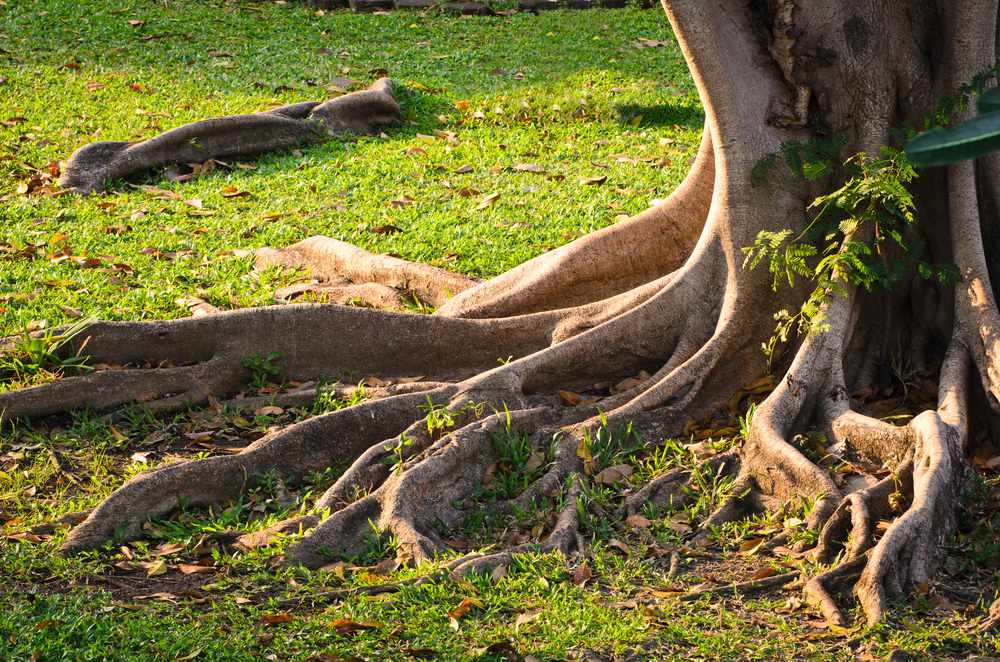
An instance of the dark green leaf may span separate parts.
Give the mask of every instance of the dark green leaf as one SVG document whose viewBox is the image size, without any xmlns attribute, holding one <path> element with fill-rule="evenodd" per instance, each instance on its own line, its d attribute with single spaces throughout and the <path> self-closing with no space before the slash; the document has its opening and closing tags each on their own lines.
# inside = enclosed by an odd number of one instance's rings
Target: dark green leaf
<svg viewBox="0 0 1000 662">
<path fill-rule="evenodd" d="M 979 157 L 1000 149 L 1000 112 L 992 112 L 974 118 L 952 128 L 930 130 L 919 135 L 906 145 L 906 153 L 912 163 L 919 166 L 942 165 Z"/>
<path fill-rule="evenodd" d="M 978 109 L 981 114 L 992 113 L 990 112 L 1000 111 L 1000 88 L 992 88 L 981 95 L 978 100 Z"/>
</svg>

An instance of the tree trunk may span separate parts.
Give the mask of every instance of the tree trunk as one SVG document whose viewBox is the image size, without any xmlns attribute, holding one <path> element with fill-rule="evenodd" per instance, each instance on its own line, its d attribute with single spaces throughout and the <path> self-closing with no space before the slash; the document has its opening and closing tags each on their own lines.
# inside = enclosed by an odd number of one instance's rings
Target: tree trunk
<svg viewBox="0 0 1000 662">
<path fill-rule="evenodd" d="M 584 446 L 598 428 L 631 421 L 649 441 L 681 433 L 689 422 L 720 415 L 743 386 L 753 390 L 767 368 L 759 347 L 774 334 L 774 312 L 797 308 L 808 294 L 802 287 L 774 290 L 767 270 L 743 269 L 743 252 L 762 231 L 801 230 L 814 217 L 809 203 L 836 184 L 830 176 L 812 183 L 780 169 L 760 181 L 757 167 L 790 144 L 842 137 L 846 156 L 894 143 L 896 128 L 921 126 L 938 101 L 995 64 L 998 0 L 864 2 L 839 0 L 663 0 L 699 91 L 707 118 L 701 149 L 688 178 L 663 205 L 546 254 L 485 283 L 365 252 L 322 237 L 259 255 L 260 264 L 308 265 L 330 290 L 387 302 L 403 288 L 442 306 L 430 317 L 335 306 L 290 306 L 234 312 L 175 322 L 96 324 L 86 332 L 86 351 L 95 361 L 132 365 L 168 363 L 177 367 L 105 371 L 0 396 L 7 418 L 39 416 L 83 405 L 109 410 L 137 399 L 161 412 L 236 392 L 249 378 L 241 359 L 277 351 L 284 380 L 332 380 L 349 371 L 420 380 L 379 389 L 360 405 L 308 420 L 262 439 L 238 455 L 168 466 L 131 479 L 70 533 L 67 552 L 99 547 L 114 534 L 137 537 L 146 518 L 172 512 L 181 499 L 200 505 L 237 497 L 254 475 L 273 469 L 294 476 L 347 459 L 354 464 L 314 505 L 331 516 L 308 515 L 243 539 L 245 545 L 263 544 L 277 531 L 313 529 L 287 552 L 290 560 L 314 566 L 358 548 L 371 520 L 399 539 L 401 557 L 431 559 L 444 545 L 434 526 L 456 524 L 466 515 L 461 506 L 498 459 L 494 436 L 510 428 L 530 435 L 537 450 L 557 440 L 546 470 L 529 489 L 498 507 L 509 510 L 542 497 L 578 495 L 594 471 Z M 924 171 L 913 188 L 930 262 L 953 262 L 961 276 L 953 286 L 908 277 L 890 290 L 869 293 L 849 287 L 824 303 L 825 328 L 786 348 L 777 386 L 760 404 L 738 449 L 708 460 L 716 472 L 733 475 L 736 487 L 703 528 L 803 498 L 814 502 L 807 521 L 820 561 L 838 563 L 806 584 L 806 595 L 836 625 L 845 621 L 829 590 L 836 582 L 851 581 L 870 623 L 880 620 L 889 599 L 933 578 L 964 482 L 972 394 L 989 403 L 976 417 L 984 422 L 1000 405 L 1000 328 L 989 268 L 998 258 L 992 242 L 1000 201 L 1000 158 Z M 887 388 L 888 365 L 902 357 L 918 367 L 940 368 L 937 405 L 898 427 L 869 416 L 855 394 Z M 849 482 L 808 458 L 790 442 L 797 433 L 825 432 L 835 453 L 890 476 Z M 583 551 L 575 498 L 569 498 L 541 542 L 544 549 Z M 623 513 L 681 497 L 686 473 L 672 471 L 624 501 Z M 559 399 L 559 389 L 585 390 L 641 375 L 574 407 Z M 458 573 L 502 563 L 513 550 L 461 558 L 449 566 Z M 887 517 L 894 523 L 881 534 L 874 525 Z M 313 105 L 286 122 L 304 120 Z"/>
</svg>

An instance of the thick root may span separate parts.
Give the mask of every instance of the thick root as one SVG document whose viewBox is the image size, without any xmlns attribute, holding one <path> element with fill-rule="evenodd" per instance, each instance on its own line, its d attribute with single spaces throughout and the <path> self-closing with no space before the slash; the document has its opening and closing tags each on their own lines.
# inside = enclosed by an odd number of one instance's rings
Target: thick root
<svg viewBox="0 0 1000 662">
<path fill-rule="evenodd" d="M 316 236 L 279 250 L 261 249 L 257 251 L 256 262 L 258 269 L 275 265 L 306 268 L 312 277 L 319 280 L 318 285 L 310 290 L 337 297 L 360 296 L 382 308 L 390 305 L 398 309 L 402 307 L 401 293 L 409 294 L 424 303 L 439 307 L 455 295 L 476 285 L 476 281 L 467 277 L 430 266 L 411 262 L 390 256 L 373 254 L 347 243 L 326 237 Z M 381 285 L 384 290 L 397 293 L 395 298 L 388 295 L 367 292 L 358 287 L 366 285 Z M 346 283 L 359 284 L 352 288 L 345 287 Z"/>
<path fill-rule="evenodd" d="M 455 505 L 472 493 L 490 464 L 496 461 L 496 452 L 492 442 L 493 434 L 508 425 L 515 429 L 542 424 L 551 416 L 551 411 L 543 408 L 496 414 L 472 422 L 447 435 L 442 441 L 414 454 L 412 458 L 401 457 L 380 485 L 365 496 L 337 511 L 287 552 L 290 561 L 314 567 L 324 564 L 332 557 L 356 553 L 374 522 L 378 531 L 394 535 L 397 545 L 397 557 L 400 561 L 417 562 L 432 560 L 446 548 L 434 527 L 451 525 L 463 518 L 463 512 Z M 392 441 L 384 443 L 385 452 L 393 452 Z M 330 505 L 331 497 L 325 494 L 320 503 Z M 331 490 L 339 493 L 341 488 L 335 485 Z M 372 466 L 367 457 L 365 467 Z"/>
<path fill-rule="evenodd" d="M 209 119 L 182 126 L 138 143 L 104 141 L 89 144 L 74 152 L 64 169 L 60 184 L 81 193 L 100 192 L 113 180 L 172 164 L 205 162 L 214 159 L 250 156 L 321 142 L 344 132 L 371 133 L 399 121 L 400 113 L 392 81 L 384 77 L 365 90 L 349 94 L 324 102 L 303 102 L 252 114 Z"/>
<path fill-rule="evenodd" d="M 416 393 L 363 404 L 310 419 L 258 440 L 238 454 L 168 465 L 144 473 L 127 482 L 92 511 L 87 518 L 70 532 L 63 546 L 64 551 L 72 553 L 98 548 L 111 539 L 133 539 L 140 536 L 142 525 L 150 518 L 166 515 L 183 505 L 201 506 L 222 503 L 235 498 L 253 484 L 257 476 L 274 469 L 286 476 L 298 476 L 328 468 L 334 459 L 358 457 L 372 438 L 388 438 L 404 429 L 417 417 L 424 394 Z"/>
</svg>

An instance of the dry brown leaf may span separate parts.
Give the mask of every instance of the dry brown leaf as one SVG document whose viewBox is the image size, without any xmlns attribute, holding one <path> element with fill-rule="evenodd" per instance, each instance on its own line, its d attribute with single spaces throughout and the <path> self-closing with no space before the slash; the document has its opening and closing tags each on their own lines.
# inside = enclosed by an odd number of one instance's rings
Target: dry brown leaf
<svg viewBox="0 0 1000 662">
<path fill-rule="evenodd" d="M 175 554 L 185 549 L 185 545 L 181 543 L 164 543 L 157 547 L 152 553 L 155 556 L 165 556 Z"/>
<path fill-rule="evenodd" d="M 209 566 L 190 564 L 179 564 L 178 569 L 184 574 L 212 573 L 215 572 L 216 568 Z"/>
<path fill-rule="evenodd" d="M 604 183 L 607 179 L 607 175 L 600 175 L 596 176 L 585 177 L 581 178 L 581 184 L 586 185 L 598 185 Z"/>
<path fill-rule="evenodd" d="M 261 623 L 268 626 L 292 622 L 294 618 L 290 613 L 272 613 L 262 615 L 261 619 Z"/>
<path fill-rule="evenodd" d="M 773 568 L 769 567 L 766 567 L 759 569 L 751 575 L 750 579 L 755 580 L 762 579 L 774 576 L 779 573 Z"/>
<path fill-rule="evenodd" d="M 155 561 L 139 563 L 140 565 L 146 569 L 146 573 L 148 577 L 153 577 L 166 574 L 167 570 L 167 566 L 164 560 L 159 559 Z"/>
<path fill-rule="evenodd" d="M 342 635 L 351 634 L 357 631 L 375 629 L 381 627 L 380 623 L 372 621 L 356 621 L 348 619 L 337 619 L 331 622 L 331 626 L 337 633 Z"/>
<path fill-rule="evenodd" d="M 594 477 L 595 482 L 606 485 L 611 485 L 629 476 L 633 473 L 633 469 L 630 465 L 624 464 L 620 464 L 605 468 Z"/>
<path fill-rule="evenodd" d="M 468 614 L 472 608 L 484 609 L 484 605 L 482 601 L 474 597 L 465 597 L 459 604 L 448 612 L 449 618 L 459 619 Z"/>
<path fill-rule="evenodd" d="M 247 197 L 252 196 L 250 192 L 237 189 L 235 186 L 228 185 L 223 187 L 220 192 L 223 198 L 232 198 Z"/>
<path fill-rule="evenodd" d="M 559 390 L 558 394 L 561 400 L 566 404 L 570 406 L 578 406 L 583 400 L 583 396 L 574 392 L 566 390 Z"/>
<path fill-rule="evenodd" d="M 630 553 L 630 549 L 627 544 L 616 538 L 611 538 L 607 543 L 608 547 L 615 549 L 627 555 Z"/>
<path fill-rule="evenodd" d="M 593 573 L 588 563 L 584 561 L 572 572 L 572 581 L 575 585 L 580 586 L 584 584 L 593 577 Z"/>
<path fill-rule="evenodd" d="M 254 411 L 254 414 L 258 416 L 266 416 L 279 415 L 284 413 L 284 409 L 278 406 L 274 405 L 268 405 L 263 407 L 259 408 Z"/>
<path fill-rule="evenodd" d="M 625 523 L 632 528 L 647 528 L 651 526 L 652 522 L 641 514 L 635 513 L 626 517 Z"/>
<path fill-rule="evenodd" d="M 482 198 L 478 204 L 475 209 L 478 210 L 482 210 L 487 208 L 494 204 L 500 197 L 500 193 L 491 193 Z"/>
<path fill-rule="evenodd" d="M 535 609 L 519 614 L 515 620 L 515 627 L 519 627 L 521 626 L 539 619 L 544 610 L 541 609 Z"/>
</svg>

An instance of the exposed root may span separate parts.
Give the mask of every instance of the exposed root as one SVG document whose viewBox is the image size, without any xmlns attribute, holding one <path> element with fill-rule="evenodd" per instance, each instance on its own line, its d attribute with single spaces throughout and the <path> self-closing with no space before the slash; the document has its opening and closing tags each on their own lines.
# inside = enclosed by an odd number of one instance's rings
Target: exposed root
<svg viewBox="0 0 1000 662">
<path fill-rule="evenodd" d="M 476 281 L 467 277 L 430 266 L 411 262 L 390 256 L 374 254 L 351 245 L 328 237 L 315 236 L 279 250 L 259 249 L 256 255 L 257 268 L 275 265 L 305 267 L 311 276 L 319 280 L 318 284 L 310 289 L 330 296 L 334 303 L 347 303 L 351 295 L 360 297 L 375 307 L 403 309 L 402 293 L 407 293 L 421 301 L 436 307 L 444 304 L 449 298 L 476 285 Z M 383 287 L 367 290 L 362 288 L 373 285 Z M 357 284 L 352 287 L 345 286 L 349 283 Z"/>
<path fill-rule="evenodd" d="M 167 465 L 144 473 L 127 482 L 93 510 L 83 522 L 71 530 L 63 546 L 64 551 L 71 553 L 94 549 L 115 538 L 127 540 L 138 537 L 143 523 L 149 518 L 164 516 L 185 504 L 195 506 L 221 503 L 235 498 L 252 485 L 257 476 L 273 469 L 292 476 L 325 470 L 334 458 L 357 457 L 365 447 L 357 442 L 366 438 L 388 438 L 405 428 L 418 414 L 423 394 L 399 395 L 313 418 L 262 438 L 238 454 Z"/>
<path fill-rule="evenodd" d="M 265 152 L 288 149 L 326 140 L 331 136 L 346 132 L 371 133 L 400 120 L 400 108 L 395 99 L 393 82 L 384 77 L 365 90 L 345 95 L 322 103 L 308 102 L 294 104 L 258 113 L 209 119 L 182 126 L 141 142 L 94 142 L 79 149 L 70 157 L 60 180 L 62 186 L 83 193 L 100 192 L 113 180 L 171 164 L 204 162 L 208 160 L 257 155 Z"/>
<path fill-rule="evenodd" d="M 349 385 L 339 383 L 323 386 L 314 383 L 301 385 L 294 389 L 264 396 L 243 396 L 224 401 L 221 406 L 237 410 L 254 410 L 269 405 L 276 405 L 284 408 L 307 407 L 311 406 L 321 394 L 337 399 L 346 400 L 360 395 L 369 400 L 379 399 L 396 395 L 424 392 L 444 388 L 450 385 L 445 382 L 437 382 L 418 381 L 380 386 Z"/>
<path fill-rule="evenodd" d="M 206 402 L 212 394 L 230 391 L 240 381 L 237 368 L 223 358 L 219 358 L 195 365 L 169 368 L 98 371 L 92 374 L 54 382 L 17 391 L 0 394 L 0 421 L 23 417 L 32 418 L 87 407 L 100 411 L 112 409 L 132 402 L 141 403 L 155 413 L 174 411 Z"/>
<path fill-rule="evenodd" d="M 901 596 L 907 587 L 925 584 L 930 581 L 941 559 L 941 548 L 954 527 L 955 511 L 967 471 L 964 455 L 968 426 L 966 407 L 969 355 L 961 343 L 953 341 L 942 368 L 938 410 L 924 412 L 910 422 L 915 438 L 913 454 L 913 498 L 911 507 L 892 524 L 875 547 L 855 590 L 870 624 L 881 620 L 889 597 Z"/>
<path fill-rule="evenodd" d="M 376 489 L 330 516 L 309 535 L 288 550 L 289 560 L 313 567 L 324 564 L 330 556 L 355 553 L 370 529 L 370 519 L 380 531 L 393 534 L 397 543 L 397 556 L 401 561 L 416 562 L 431 560 L 445 548 L 434 528 L 439 525 L 450 526 L 462 518 L 462 511 L 455 505 L 473 491 L 486 469 L 496 459 L 491 437 L 503 426 L 510 425 L 517 429 L 536 426 L 551 415 L 546 409 L 528 409 L 505 414 L 494 414 L 472 422 L 448 434 L 445 442 L 417 452 L 410 461 L 404 458 Z"/>
<path fill-rule="evenodd" d="M 804 587 L 804 595 L 808 603 L 820 610 L 824 617 L 831 626 L 844 627 L 846 623 L 843 613 L 832 596 L 834 592 L 851 585 L 857 580 L 868 560 L 864 555 L 845 562 L 832 569 L 814 577 L 807 582 Z"/>
<path fill-rule="evenodd" d="M 831 563 L 843 547 L 846 560 L 854 560 L 867 552 L 875 543 L 874 534 L 877 523 L 897 510 L 893 497 L 912 492 L 912 461 L 907 461 L 898 470 L 871 486 L 847 495 L 824 525 L 820 533 L 816 550 L 816 559 L 822 563 Z"/>
<path fill-rule="evenodd" d="M 560 248 L 543 254 L 497 277 L 459 294 L 439 309 L 438 315 L 472 318 L 502 317 L 577 306 L 606 299 L 653 281 L 681 267 L 691 252 L 705 224 L 712 196 L 715 168 L 710 126 L 706 123 L 697 157 L 687 177 L 663 203 L 630 219 L 585 236 Z"/>
</svg>

